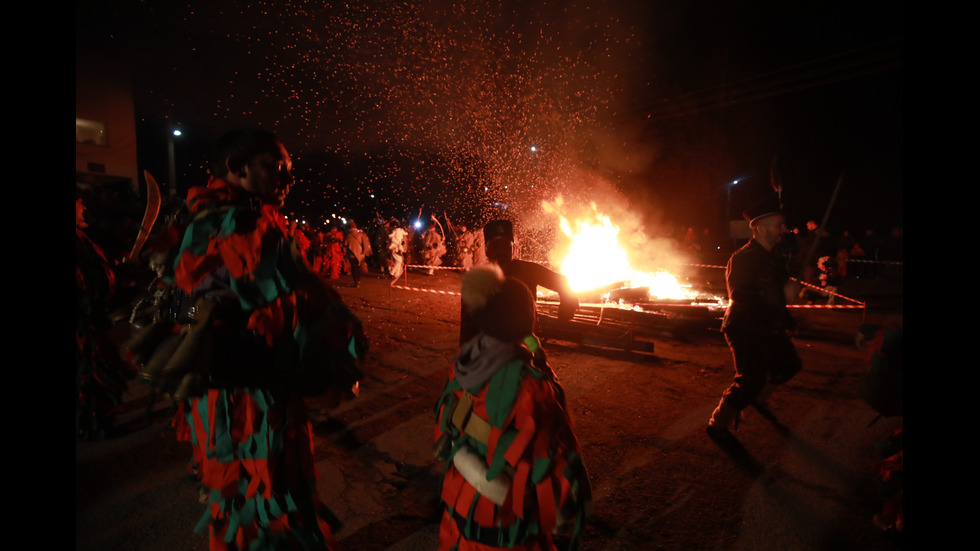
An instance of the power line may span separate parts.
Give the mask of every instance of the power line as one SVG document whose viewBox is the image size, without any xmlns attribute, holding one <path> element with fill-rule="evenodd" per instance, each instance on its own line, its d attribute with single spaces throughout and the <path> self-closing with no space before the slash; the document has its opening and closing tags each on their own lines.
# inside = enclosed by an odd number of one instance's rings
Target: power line
<svg viewBox="0 0 980 551">
<path fill-rule="evenodd" d="M 662 100 L 640 109 L 650 119 L 660 120 L 683 117 L 744 103 L 768 98 L 902 68 L 903 64 L 903 51 L 900 39 L 894 39 L 827 56 L 810 61 L 724 83 L 697 91 Z"/>
</svg>

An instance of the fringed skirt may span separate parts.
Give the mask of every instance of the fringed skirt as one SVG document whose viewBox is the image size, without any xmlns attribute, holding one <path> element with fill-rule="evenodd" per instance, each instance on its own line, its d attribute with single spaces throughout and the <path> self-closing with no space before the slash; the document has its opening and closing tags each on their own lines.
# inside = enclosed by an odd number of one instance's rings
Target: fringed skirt
<svg viewBox="0 0 980 551">
<path fill-rule="evenodd" d="M 312 431 L 302 399 L 282 393 L 262 389 L 231 388 L 209 390 L 205 396 L 190 401 L 186 416 L 202 486 L 208 495 L 208 509 L 195 530 L 210 533 L 210 550 L 232 551 L 249 550 L 336 550 L 340 548 L 332 536 L 331 523 L 336 528 L 339 522 L 317 496 Z"/>
</svg>

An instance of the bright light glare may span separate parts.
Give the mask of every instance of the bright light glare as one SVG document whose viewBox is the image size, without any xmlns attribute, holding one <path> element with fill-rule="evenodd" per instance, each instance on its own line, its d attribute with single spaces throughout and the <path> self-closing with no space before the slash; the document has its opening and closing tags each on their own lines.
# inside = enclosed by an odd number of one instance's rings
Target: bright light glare
<svg viewBox="0 0 980 551">
<path fill-rule="evenodd" d="M 649 298 L 674 299 L 694 298 L 698 295 L 687 286 L 680 283 L 675 275 L 663 270 L 650 272 L 635 268 L 628 252 L 620 242 L 620 227 L 612 222 L 610 217 L 598 212 L 593 204 L 593 215 L 570 220 L 559 213 L 559 229 L 569 239 L 568 252 L 560 263 L 559 271 L 567 277 L 570 285 L 577 292 L 592 290 L 615 284 L 627 287 L 647 287 Z M 561 208 L 562 202 L 559 197 L 556 206 L 546 205 L 546 210 L 556 211 Z"/>
</svg>

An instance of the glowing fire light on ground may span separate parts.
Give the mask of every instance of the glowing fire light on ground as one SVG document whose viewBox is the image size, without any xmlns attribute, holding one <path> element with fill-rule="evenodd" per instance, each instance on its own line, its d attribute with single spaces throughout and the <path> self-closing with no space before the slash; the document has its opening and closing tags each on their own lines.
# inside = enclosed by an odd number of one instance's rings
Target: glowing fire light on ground
<svg viewBox="0 0 980 551">
<path fill-rule="evenodd" d="M 699 296 L 698 292 L 680 283 L 675 275 L 665 270 L 645 271 L 634 267 L 629 250 L 623 246 L 620 236 L 621 230 L 608 216 L 599 212 L 593 202 L 591 215 L 570 220 L 559 212 L 563 201 L 559 198 L 555 204 L 545 203 L 545 209 L 558 214 L 561 232 L 569 239 L 568 251 L 559 264 L 559 271 L 567 277 L 572 288 L 577 292 L 581 292 L 605 288 L 617 284 L 625 288 L 647 288 L 650 298 L 669 299 L 693 299 Z"/>
</svg>

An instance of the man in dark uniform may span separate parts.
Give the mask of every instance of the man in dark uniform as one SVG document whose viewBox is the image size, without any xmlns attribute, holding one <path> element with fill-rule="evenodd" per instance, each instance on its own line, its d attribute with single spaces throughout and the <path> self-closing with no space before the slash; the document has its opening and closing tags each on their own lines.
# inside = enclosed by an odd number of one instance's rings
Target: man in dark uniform
<svg viewBox="0 0 980 551">
<path fill-rule="evenodd" d="M 569 285 L 565 276 L 539 264 L 513 258 L 513 246 L 514 240 L 512 223 L 507 220 L 495 220 L 487 223 L 483 230 L 486 246 L 486 253 L 490 262 L 500 266 L 506 277 L 511 277 L 519 280 L 525 284 L 535 297 L 539 286 L 558 292 L 560 301 L 557 319 L 570 322 L 579 304 L 578 298 Z M 464 311 L 461 321 L 460 343 L 464 343 L 476 333 Z"/>
<path fill-rule="evenodd" d="M 741 411 L 750 405 L 762 408 L 761 403 L 773 384 L 784 384 L 800 371 L 802 364 L 791 338 L 796 326 L 786 306 L 785 287 L 789 280 L 783 260 L 774 250 L 787 229 L 778 197 L 774 195 L 742 213 L 752 228 L 752 239 L 731 256 L 725 271 L 730 302 L 721 327 L 733 354 L 735 369 L 734 382 L 724 393 L 708 424 L 707 431 L 714 438 L 732 438 L 729 430 L 740 416 Z"/>
</svg>

